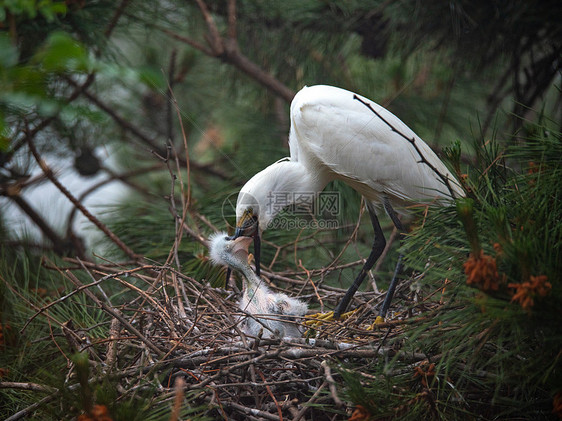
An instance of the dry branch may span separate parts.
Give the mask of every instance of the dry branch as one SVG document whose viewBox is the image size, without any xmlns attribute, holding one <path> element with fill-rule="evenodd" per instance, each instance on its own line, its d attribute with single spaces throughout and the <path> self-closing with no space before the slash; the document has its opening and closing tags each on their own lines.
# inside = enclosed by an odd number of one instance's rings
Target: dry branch
<svg viewBox="0 0 562 421">
<path fill-rule="evenodd" d="M 209 56 L 218 58 L 227 63 L 232 65 L 263 86 L 285 100 L 288 104 L 293 99 L 295 92 L 289 88 L 271 74 L 252 61 L 247 57 L 241 53 L 236 36 L 236 9 L 234 0 L 229 0 L 227 9 L 228 17 L 228 33 L 226 39 L 221 35 L 209 10 L 206 4 L 203 0 L 196 0 L 199 8 L 207 25 L 208 33 L 205 38 L 206 42 L 205 44 L 174 32 L 167 29 L 161 29 L 165 34 L 187 44 Z"/>
<path fill-rule="evenodd" d="M 317 328 L 316 338 L 270 339 L 245 337 L 236 326 L 241 315 L 228 291 L 210 287 L 170 267 L 162 266 L 142 266 L 126 268 L 122 265 L 100 264 L 67 259 L 69 267 L 50 267 L 65 276 L 76 286 L 62 297 L 39 308 L 33 319 L 52 316 L 54 308 L 83 293 L 91 304 L 107 313 L 107 337 L 91 339 L 88 351 L 91 365 L 101 367 L 99 372 L 119 383 L 118 388 L 123 397 L 152 385 L 165 374 L 167 380 L 157 383 L 157 394 L 172 405 L 176 398 L 173 414 L 178 414 L 178 398 L 192 406 L 207 404 L 213 417 L 232 419 L 307 419 L 322 410 L 312 404 L 321 402 L 342 414 L 346 413 L 348 406 L 339 389 L 341 380 L 331 369 L 341 362 L 360 365 L 378 358 L 397 358 L 408 364 L 416 364 L 428 358 L 425 354 L 406 352 L 386 343 L 397 336 L 409 319 L 389 322 L 374 330 L 369 330 L 375 317 L 369 306 L 361 308 L 354 316 L 344 322 L 327 322 Z M 96 286 L 103 283 L 105 289 L 121 285 L 130 297 L 119 304 L 113 297 L 111 303 L 99 298 L 94 294 Z M 336 293 L 320 285 L 316 286 L 318 295 L 331 302 L 342 296 L 344 291 Z M 315 297 L 311 284 L 304 279 L 301 284 L 288 284 L 285 288 L 302 289 L 302 293 Z M 147 285 L 163 284 L 149 295 L 137 286 L 136 280 Z M 87 285 L 78 280 L 84 275 L 98 278 Z M 89 382 L 99 381 L 93 376 Z"/>
<path fill-rule="evenodd" d="M 98 228 L 128 256 L 134 260 L 138 260 L 142 257 L 135 253 L 106 226 L 87 210 L 80 201 L 77 200 L 55 176 L 53 172 L 40 155 L 34 144 L 32 137 L 29 135 L 27 138 L 28 145 L 35 159 L 46 176 L 72 203 L 75 207 L 79 209 L 84 216 Z"/>
</svg>

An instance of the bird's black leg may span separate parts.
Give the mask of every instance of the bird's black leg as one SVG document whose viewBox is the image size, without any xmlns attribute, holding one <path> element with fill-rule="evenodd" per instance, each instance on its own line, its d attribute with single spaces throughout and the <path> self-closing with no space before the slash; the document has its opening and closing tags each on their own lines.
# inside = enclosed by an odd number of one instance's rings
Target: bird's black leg
<svg viewBox="0 0 562 421">
<path fill-rule="evenodd" d="M 254 250 L 255 268 L 256 266 L 255 272 L 258 277 L 260 277 L 260 261 L 261 245 L 261 241 L 260 237 L 259 232 L 257 232 L 254 237 Z"/>
<path fill-rule="evenodd" d="M 347 292 L 334 311 L 334 318 L 337 319 L 345 312 L 351 300 L 363 281 L 367 273 L 372 267 L 382 253 L 386 245 L 386 241 L 374 208 L 370 202 L 366 202 L 375 236 L 371 252 L 362 268 L 360 272 Z"/>
<path fill-rule="evenodd" d="M 390 306 L 396 287 L 398 283 L 398 276 L 402 268 L 402 263 L 403 255 L 404 254 L 400 253 L 386 296 L 381 308 L 379 315 L 381 317 L 384 319 Z M 383 204 L 387 213 L 396 227 L 399 231 L 400 239 L 401 244 L 404 236 L 404 228 L 397 214 L 387 199 L 383 200 Z"/>
<path fill-rule="evenodd" d="M 229 286 L 229 282 L 231 275 L 232 271 L 230 267 L 227 267 L 226 271 L 225 280 L 225 287 L 227 287 Z"/>
</svg>

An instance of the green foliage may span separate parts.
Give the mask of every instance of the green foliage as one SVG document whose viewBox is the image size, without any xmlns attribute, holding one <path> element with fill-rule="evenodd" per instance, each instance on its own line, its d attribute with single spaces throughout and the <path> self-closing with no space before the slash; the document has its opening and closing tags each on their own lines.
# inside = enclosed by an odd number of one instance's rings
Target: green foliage
<svg viewBox="0 0 562 421">
<path fill-rule="evenodd" d="M 557 4 L 530 2 L 499 3 L 459 1 L 403 2 L 314 0 L 282 2 L 237 0 L 237 42 L 245 57 L 295 91 L 306 84 L 333 84 L 359 92 L 388 107 L 432 145 L 460 139 L 445 151 L 457 174 L 467 173 L 468 197 L 460 217 L 456 207 L 430 209 L 404 243 L 407 266 L 418 276 L 411 288 L 433 298 L 405 309 L 418 318 L 385 346 L 425 355 L 435 367 L 425 387 L 405 354 L 366 361 L 361 369 L 370 381 L 342 370 L 350 400 L 365 407 L 372 416 L 406 419 L 533 418 L 550 415 L 552 394 L 562 389 L 559 377 L 561 332 L 557 317 L 562 296 L 562 216 L 559 184 L 562 152 L 558 122 L 539 117 L 538 124 L 525 123 L 515 138 L 497 142 L 498 133 L 488 134 L 466 155 L 470 122 L 493 102 L 512 97 L 527 107 L 549 87 L 548 77 L 534 70 L 558 71 L 560 36 Z M 173 108 L 167 100 L 168 81 L 178 102 L 191 160 L 201 166 L 190 171 L 192 202 L 185 223 L 205 236 L 215 229 L 229 229 L 234 215 L 225 215 L 223 202 L 253 174 L 287 154 L 288 104 L 283 104 L 252 77 L 173 38 L 171 32 L 205 45 L 209 30 L 196 2 L 0 0 L 0 197 L 10 202 L 8 187 L 24 185 L 33 170 L 26 148 L 26 130 L 49 123 L 34 139 L 41 153 L 53 152 L 63 160 L 72 160 L 83 150 L 109 145 L 122 170 L 142 170 L 162 161 L 151 152 L 164 156 L 170 142 L 181 159 L 183 144 Z M 134 372 L 136 392 L 121 396 L 114 378 L 84 365 L 83 381 L 65 379 L 61 373 L 78 362 L 60 327 L 68 320 L 91 341 L 91 349 L 103 356 L 111 318 L 82 293 L 70 296 L 26 324 L 38 310 L 77 288 L 65 275 L 45 266 L 67 264 L 11 232 L 4 222 L 0 209 L 0 240 L 3 244 L 0 259 L 1 319 L 7 343 L 0 356 L 0 368 L 8 368 L 7 381 L 32 382 L 62 391 L 35 415 L 54 419 L 75 418 L 94 403 L 105 405 L 113 419 L 169 419 L 169 396 L 159 394 L 164 380 Z M 273 230 L 265 232 L 262 262 L 274 272 L 323 269 L 340 253 L 359 222 L 358 234 L 336 264 L 345 264 L 367 256 L 373 235 L 367 216 L 358 222 L 361 198 L 347 186 L 334 182 L 328 189 L 339 192 L 343 207 L 337 217 L 338 229 Z M 172 193 L 170 172 L 164 169 L 126 178 L 140 193 L 123 196 L 119 205 L 106 210 L 101 219 L 126 245 L 156 264 L 164 264 L 179 233 L 168 196 L 175 195 L 178 208 L 181 194 L 177 181 Z M 185 234 L 170 264 L 204 285 L 224 286 L 224 269 L 210 265 L 205 247 Z M 478 249 L 497 264 L 497 290 L 482 291 L 477 284 L 467 285 L 464 264 Z M 518 286 L 542 276 L 552 285 L 547 294 L 532 292 L 533 306 L 524 308 L 513 298 Z M 9 390 L 0 412 L 9 415 L 38 401 L 38 392 Z M 112 303 L 124 309 L 136 296 L 113 278 L 102 285 Z M 225 1 L 206 2 L 221 36 L 227 36 L 228 26 Z M 347 268 L 325 275 L 318 281 L 346 289 L 358 269 Z M 113 263 L 126 257 L 105 237 L 94 245 L 96 255 Z M 194 419 L 210 409 L 196 407 L 196 391 L 188 392 L 180 417 Z M 394 246 L 380 270 L 382 289 L 398 252 Z M 124 347 L 121 361 L 139 359 L 137 347 Z M 96 80 L 77 96 L 78 86 L 90 76 Z M 135 277 L 129 285 L 144 291 L 148 284 Z M 522 86 L 531 91 L 531 99 L 517 96 Z M 77 271 L 82 284 L 92 281 L 88 273 Z M 510 74 L 530 76 L 529 80 L 509 80 Z M 550 94 L 545 101 L 559 105 L 559 96 Z M 510 116 L 498 115 L 497 128 Z M 467 159 L 478 164 L 465 168 Z"/>
<path fill-rule="evenodd" d="M 4 0 L 0 2 L 0 22 L 6 22 L 9 15 L 13 15 L 18 18 L 29 19 L 34 19 L 39 15 L 43 17 L 46 21 L 51 22 L 59 15 L 64 15 L 67 10 L 66 2 L 47 0 Z"/>
<path fill-rule="evenodd" d="M 562 367 L 560 356 L 562 329 L 557 316 L 562 298 L 561 262 L 562 228 L 562 211 L 558 181 L 561 175 L 562 138 L 559 133 L 547 129 L 540 123 L 529 126 L 527 141 L 502 148 L 495 139 L 481 146 L 482 159 L 468 182 L 472 199 L 459 199 L 457 206 L 430 210 L 422 226 L 410 233 L 404 246 L 407 267 L 424 274 L 412 287 L 429 294 L 434 293 L 434 309 L 423 313 L 400 334 L 385 346 L 401 348 L 405 353 L 386 361 L 379 359 L 361 370 L 378 379 L 363 386 L 352 372 L 342 371 L 350 398 L 364 407 L 375 417 L 393 416 L 402 419 L 466 419 L 477 415 L 485 419 L 510 419 L 517 416 L 524 420 L 546 417 L 552 410 L 552 398 L 562 387 L 558 373 Z M 545 275 L 552 287 L 545 295 L 530 291 L 533 305 L 525 307 L 515 298 L 513 285 L 525 282 L 538 275 Z M 497 275 L 490 269 L 480 283 L 467 285 L 467 256 L 478 254 L 480 250 L 497 264 Z M 409 363 L 407 355 L 425 355 L 428 362 Z M 423 386 L 417 370 L 434 373 L 426 377 L 428 384 Z M 484 289 L 484 280 L 497 284 L 497 289 Z M 409 311 L 416 311 L 417 303 Z"/>
<path fill-rule="evenodd" d="M 168 257 L 171 248 L 176 238 L 176 226 L 165 201 L 158 203 L 151 204 L 145 201 L 142 207 L 132 203 L 125 203 L 106 213 L 105 220 L 114 233 L 129 245 L 137 252 L 156 262 L 164 262 Z M 210 263 L 204 246 L 184 234 L 177 250 L 177 255 L 181 264 L 181 271 L 200 281 L 209 282 L 213 286 L 224 286 L 225 276 L 225 270 Z M 189 216 L 185 223 L 189 226 L 193 226 L 194 221 Z M 119 251 L 115 249 L 111 254 L 119 255 Z M 142 232 L 137 229 L 139 225 L 144 227 Z"/>
<path fill-rule="evenodd" d="M 80 73 L 88 70 L 88 57 L 85 49 L 68 34 L 60 32 L 54 32 L 47 39 L 43 49 L 39 51 L 32 61 L 41 65 L 42 69 L 46 72 L 76 72 Z"/>
<path fill-rule="evenodd" d="M 90 349 L 103 355 L 110 325 L 110 318 L 83 294 L 75 294 L 39 313 L 40 309 L 74 290 L 74 285 L 51 265 L 61 265 L 62 261 L 55 256 L 37 257 L 2 248 L 0 252 L 0 338 L 0 381 L 39 384 L 47 389 L 43 392 L 30 392 L 14 389 L 4 389 L 0 403 L 0 417 L 5 418 L 35 403 L 41 398 L 51 396 L 34 415 L 43 419 L 71 419 L 88 412 L 96 405 L 105 405 L 109 415 L 114 421 L 139 420 L 170 420 L 170 409 L 165 399 L 155 396 L 156 384 L 152 379 L 143 377 L 139 372 L 139 390 L 135 395 L 123 396 L 118 391 L 116 382 L 120 379 L 119 366 L 113 368 L 117 373 L 92 367 Z M 202 415 L 208 408 L 189 404 L 195 400 L 197 391 L 186 393 L 188 404 L 182 405 L 179 416 L 196 420 L 210 419 Z M 129 303 L 131 297 L 114 283 L 106 282 L 104 288 L 111 296 L 113 302 Z M 83 350 L 73 349 L 67 335 L 75 336 Z M 125 358 L 125 352 L 136 354 L 136 349 L 125 348 L 121 357 Z M 82 282 L 87 285 L 89 277 L 84 273 Z M 67 326 L 72 332 L 67 334 L 61 326 Z"/>
<path fill-rule="evenodd" d="M 403 24 L 407 24 L 412 36 L 405 41 L 415 46 L 428 42 L 450 46 L 455 54 L 470 66 L 488 66 L 496 60 L 500 60 L 512 54 L 518 54 L 534 45 L 555 50 L 559 44 L 561 35 L 556 23 L 561 11 L 554 2 L 527 1 L 495 2 L 457 0 L 453 1 L 436 1 L 423 6 L 414 1 L 408 1 L 393 5 L 387 9 L 387 14 L 395 18 L 390 21 L 395 28 Z M 405 9 L 414 15 L 414 19 L 404 13 Z"/>
</svg>

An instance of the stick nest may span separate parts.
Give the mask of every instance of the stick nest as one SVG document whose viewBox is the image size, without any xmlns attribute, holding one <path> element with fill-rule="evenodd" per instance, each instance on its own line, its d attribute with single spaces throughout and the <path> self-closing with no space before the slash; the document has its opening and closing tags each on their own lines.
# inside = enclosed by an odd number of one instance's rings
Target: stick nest
<svg viewBox="0 0 562 421">
<path fill-rule="evenodd" d="M 172 407 L 180 395 L 182 405 L 205 408 L 201 414 L 232 420 L 259 419 L 324 419 L 351 413 L 354 405 L 338 394 L 337 383 L 342 383 L 339 371 L 351 366 L 360 368 L 379 356 L 394 357 L 402 351 L 384 345 L 386 340 L 399 334 L 411 315 L 395 315 L 393 321 L 376 325 L 374 306 L 382 301 L 381 293 L 361 292 L 357 294 L 358 309 L 342 321 L 299 321 L 308 324 L 308 329 L 301 339 L 269 339 L 248 337 L 239 329 L 239 318 L 244 315 L 237 307 L 237 293 L 227 289 L 212 288 L 169 267 L 149 265 L 125 269 L 118 265 L 102 265 L 70 260 L 71 268 L 59 269 L 75 286 L 74 290 L 40 309 L 36 317 L 77 294 L 85 294 L 90 304 L 106 313 L 111 321 L 105 323 L 107 337 L 89 337 L 68 321 L 60 326 L 70 347 L 77 352 L 86 352 L 97 376 L 91 378 L 90 382 L 109 377 L 119 383 L 118 389 L 123 396 L 134 395 L 134 390 L 156 386 L 155 399 Z M 276 285 L 285 285 L 283 291 L 311 302 L 334 306 L 346 290 L 315 285 L 308 280 L 288 278 L 265 272 L 264 283 L 277 276 Z M 107 284 L 116 282 L 121 284 L 132 298 L 117 306 L 103 291 Z M 400 357 L 416 362 L 425 359 L 424 355 L 410 354 Z M 86 284 L 79 280 L 78 272 L 89 275 L 92 283 Z M 77 382 L 72 366 L 67 377 Z M 403 283 L 398 292 L 408 290 L 407 283 Z"/>
</svg>

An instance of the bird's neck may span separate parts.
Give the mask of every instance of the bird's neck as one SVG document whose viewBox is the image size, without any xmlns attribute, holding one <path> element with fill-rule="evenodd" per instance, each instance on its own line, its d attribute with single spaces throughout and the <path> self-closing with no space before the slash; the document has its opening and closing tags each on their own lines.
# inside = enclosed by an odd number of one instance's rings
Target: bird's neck
<svg viewBox="0 0 562 421">
<path fill-rule="evenodd" d="M 248 263 L 244 265 L 237 265 L 237 269 L 241 271 L 243 275 L 244 289 L 243 287 L 244 294 L 248 296 L 249 300 L 253 301 L 256 297 L 257 290 L 261 288 L 267 290 L 266 286 L 261 284 L 262 280 L 256 274 L 252 268 Z"/>
<path fill-rule="evenodd" d="M 255 176 L 255 188 L 252 193 L 257 199 L 260 204 L 260 228 L 265 229 L 270 221 L 284 208 L 293 204 L 305 197 L 309 197 L 314 198 L 317 193 L 323 190 L 330 180 L 326 173 L 320 168 L 312 168 L 297 161 L 287 160 L 289 161 L 281 161 L 271 165 Z"/>
<path fill-rule="evenodd" d="M 256 285 L 260 283 L 260 278 L 257 276 L 252 268 L 249 264 L 245 264 L 243 265 L 237 265 L 237 269 L 242 272 L 243 275 L 248 284 L 252 284 Z"/>
</svg>

